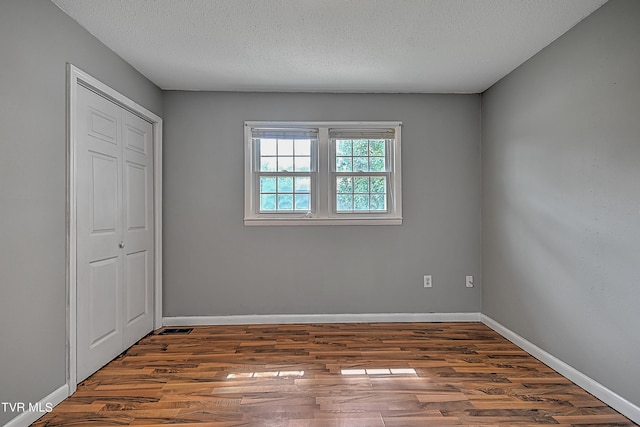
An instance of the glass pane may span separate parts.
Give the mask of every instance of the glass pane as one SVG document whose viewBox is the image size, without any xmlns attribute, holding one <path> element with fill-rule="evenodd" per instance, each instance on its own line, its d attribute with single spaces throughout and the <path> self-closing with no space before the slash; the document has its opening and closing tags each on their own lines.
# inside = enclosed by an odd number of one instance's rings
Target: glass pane
<svg viewBox="0 0 640 427">
<path fill-rule="evenodd" d="M 375 172 L 381 172 L 385 171 L 385 161 L 384 157 L 371 157 L 370 160 L 370 169 L 368 170 Z"/>
<path fill-rule="evenodd" d="M 294 161 L 295 171 L 302 172 L 310 171 L 310 166 L 311 162 L 310 157 L 306 156 L 305 157 L 301 157 L 295 156 Z"/>
<path fill-rule="evenodd" d="M 385 211 L 386 209 L 386 199 L 385 195 L 379 194 L 372 194 L 370 197 L 370 210 Z"/>
<path fill-rule="evenodd" d="M 370 192 L 373 193 L 386 193 L 386 177 L 371 177 L 370 180 Z"/>
<path fill-rule="evenodd" d="M 274 194 L 267 194 L 265 195 L 261 195 L 260 198 L 260 210 L 263 211 L 275 211 L 276 209 L 276 195 Z"/>
<path fill-rule="evenodd" d="M 336 208 L 338 212 L 343 211 L 352 211 L 353 196 L 349 195 L 338 195 L 337 198 L 337 204 Z"/>
<path fill-rule="evenodd" d="M 364 211 L 362 210 L 368 211 L 369 209 L 369 196 L 367 195 L 362 194 L 358 194 L 354 196 L 354 210 L 357 211 Z"/>
<path fill-rule="evenodd" d="M 277 209 L 280 210 L 293 210 L 293 195 L 291 194 L 278 194 L 277 199 L 278 204 Z"/>
<path fill-rule="evenodd" d="M 293 193 L 293 177 L 278 177 L 277 182 L 278 180 L 278 192 L 281 193 Z"/>
<path fill-rule="evenodd" d="M 291 156 L 293 155 L 293 140 L 291 139 L 279 139 L 278 142 L 278 156 L 288 155 Z"/>
<path fill-rule="evenodd" d="M 338 177 L 336 183 L 336 187 L 337 193 L 352 193 L 353 191 L 352 178 L 350 177 Z"/>
<path fill-rule="evenodd" d="M 368 157 L 354 157 L 353 160 L 353 170 L 356 171 L 369 171 L 368 162 Z"/>
<path fill-rule="evenodd" d="M 276 148 L 276 139 L 260 139 L 260 155 L 263 156 L 275 156 L 277 155 Z"/>
<path fill-rule="evenodd" d="M 368 140 L 355 140 L 353 143 L 353 155 L 356 156 L 368 156 Z"/>
<path fill-rule="evenodd" d="M 294 169 L 293 161 L 293 157 L 278 157 L 278 171 L 293 171 Z"/>
<path fill-rule="evenodd" d="M 261 177 L 260 180 L 260 192 L 263 193 L 275 193 L 276 191 L 276 178 L 274 177 Z"/>
<path fill-rule="evenodd" d="M 277 157 L 261 157 L 260 160 L 261 163 L 260 168 L 261 171 L 276 171 L 277 163 Z"/>
<path fill-rule="evenodd" d="M 369 178 L 367 177 L 355 177 L 354 180 L 354 193 L 369 193 Z"/>
<path fill-rule="evenodd" d="M 336 157 L 336 171 L 343 172 L 351 172 L 353 171 L 352 166 L 352 158 L 350 157 Z"/>
<path fill-rule="evenodd" d="M 385 141 L 383 140 L 372 140 L 369 144 L 370 155 L 373 156 L 385 156 Z"/>
<path fill-rule="evenodd" d="M 308 194 L 296 194 L 295 197 L 295 210 L 307 210 L 307 212 L 310 208 L 310 195 Z"/>
<path fill-rule="evenodd" d="M 295 155 L 298 156 L 310 156 L 311 150 L 311 140 L 307 139 L 298 139 L 300 140 L 295 140 L 294 145 L 295 143 Z"/>
<path fill-rule="evenodd" d="M 311 178 L 309 177 L 296 177 L 295 180 L 295 192 L 298 193 L 310 193 L 311 182 Z"/>
<path fill-rule="evenodd" d="M 351 156 L 352 154 L 352 147 L 351 140 L 337 140 L 336 143 L 336 155 L 339 156 Z"/>
</svg>

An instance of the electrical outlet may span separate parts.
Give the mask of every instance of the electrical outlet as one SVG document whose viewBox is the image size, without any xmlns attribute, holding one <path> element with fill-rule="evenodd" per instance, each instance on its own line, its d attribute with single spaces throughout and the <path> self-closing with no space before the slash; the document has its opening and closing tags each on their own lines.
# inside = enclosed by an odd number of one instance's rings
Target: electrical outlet
<svg viewBox="0 0 640 427">
<path fill-rule="evenodd" d="M 430 275 L 425 275 L 424 278 L 424 287 L 427 288 L 431 288 L 432 286 L 432 276 Z"/>
<path fill-rule="evenodd" d="M 475 286 L 474 285 L 473 276 L 471 275 L 467 275 L 466 277 L 466 281 L 465 283 L 467 288 L 471 288 Z"/>
</svg>

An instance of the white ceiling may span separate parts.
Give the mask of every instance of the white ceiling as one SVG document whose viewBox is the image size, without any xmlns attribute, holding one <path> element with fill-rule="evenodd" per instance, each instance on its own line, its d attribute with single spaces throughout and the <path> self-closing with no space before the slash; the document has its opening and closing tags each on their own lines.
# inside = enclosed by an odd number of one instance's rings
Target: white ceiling
<svg viewBox="0 0 640 427">
<path fill-rule="evenodd" d="M 485 90 L 601 6 L 607 0 L 99 0 L 52 0 L 61 9 L 162 89 L 232 91 L 392 92 L 477 93 Z"/>
</svg>

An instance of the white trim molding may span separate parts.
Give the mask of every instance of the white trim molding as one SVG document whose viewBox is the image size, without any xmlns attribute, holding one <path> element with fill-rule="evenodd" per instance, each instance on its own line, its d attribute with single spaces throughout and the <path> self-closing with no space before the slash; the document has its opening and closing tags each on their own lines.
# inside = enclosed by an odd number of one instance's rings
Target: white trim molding
<svg viewBox="0 0 640 427">
<path fill-rule="evenodd" d="M 77 167 L 75 155 L 76 150 L 75 119 L 75 113 L 78 86 L 83 86 L 91 90 L 151 123 L 153 130 L 154 173 L 154 252 L 155 256 L 154 285 L 154 329 L 162 328 L 162 164 L 162 135 L 163 119 L 144 107 L 71 64 L 67 64 L 67 210 L 67 271 L 67 369 L 66 373 L 68 396 L 74 393 L 77 385 L 76 368 L 76 338 L 77 323 L 76 312 L 77 304 L 76 281 L 76 254 L 76 232 L 77 216 L 76 193 Z"/>
<path fill-rule="evenodd" d="M 27 427 L 29 426 L 47 413 L 51 409 L 56 406 L 69 396 L 67 394 L 68 389 L 67 385 L 63 385 L 42 399 L 38 402 L 27 404 L 37 409 L 34 411 L 31 410 L 23 412 L 8 422 L 4 427 Z"/>
<path fill-rule="evenodd" d="M 243 315 L 203 316 L 186 316 L 164 317 L 163 326 L 204 326 L 227 325 L 276 324 L 304 324 L 327 323 L 394 323 L 423 322 L 427 323 L 440 322 L 480 322 L 480 313 L 367 313 L 363 314 L 301 314 Z"/>
<path fill-rule="evenodd" d="M 616 410 L 636 423 L 640 423 L 640 407 L 625 399 L 611 390 L 566 363 L 507 328 L 488 316 L 481 314 L 481 322 L 537 359 Z"/>
</svg>

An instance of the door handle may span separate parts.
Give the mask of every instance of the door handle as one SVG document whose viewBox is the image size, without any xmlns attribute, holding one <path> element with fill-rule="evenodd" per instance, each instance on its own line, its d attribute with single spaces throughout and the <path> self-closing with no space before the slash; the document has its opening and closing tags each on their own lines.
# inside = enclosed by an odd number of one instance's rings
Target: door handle
<svg viewBox="0 0 640 427">
<path fill-rule="evenodd" d="M 125 244 L 122 240 L 119 244 L 119 248 L 121 249 L 125 247 Z"/>
</svg>

